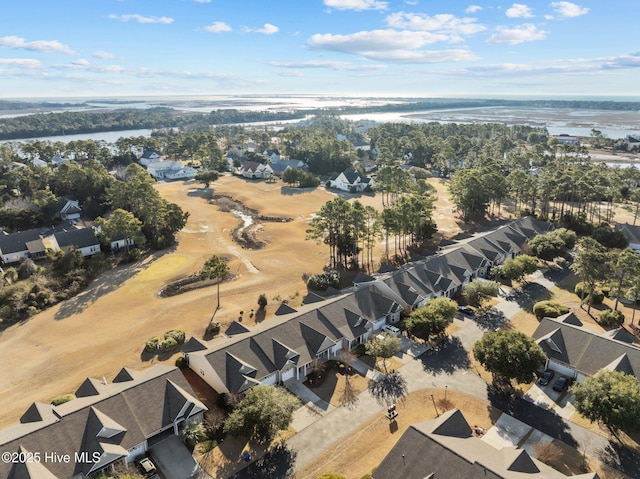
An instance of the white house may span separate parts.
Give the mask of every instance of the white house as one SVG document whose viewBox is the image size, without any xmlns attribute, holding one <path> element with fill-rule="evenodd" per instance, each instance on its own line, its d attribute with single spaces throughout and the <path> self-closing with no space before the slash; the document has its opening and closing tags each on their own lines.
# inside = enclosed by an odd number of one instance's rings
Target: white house
<svg viewBox="0 0 640 479">
<path fill-rule="evenodd" d="M 72 223 L 80 219 L 80 216 L 82 209 L 80 206 L 78 201 L 70 197 L 63 197 L 60 202 L 58 206 L 58 213 L 61 219 Z"/>
<path fill-rule="evenodd" d="M 37 229 L 30 230 L 8 234 L 0 231 L 0 257 L 3 264 L 8 264 L 20 262 L 28 258 L 35 259 L 41 259 L 46 257 L 46 248 L 42 240 L 42 230 Z"/>
<path fill-rule="evenodd" d="M 140 164 L 144 166 L 147 166 L 152 163 L 158 162 L 160 158 L 160 155 L 153 151 L 145 150 L 141 156 L 139 160 Z"/>
<path fill-rule="evenodd" d="M 263 151 L 263 155 L 267 158 L 273 163 L 275 163 L 281 160 L 281 156 L 278 150 L 276 149 L 269 149 Z"/>
<path fill-rule="evenodd" d="M 152 162 L 147 165 L 147 170 L 151 176 L 157 179 L 162 180 L 191 179 L 195 177 L 197 172 L 194 168 L 183 165 L 180 161 L 173 161 L 165 160 L 167 161 Z"/>
<path fill-rule="evenodd" d="M 362 192 L 368 187 L 373 185 L 373 180 L 369 177 L 365 176 L 357 170 L 353 169 L 348 169 L 336 175 L 330 179 L 330 187 L 349 192 Z"/>
<path fill-rule="evenodd" d="M 243 161 L 242 165 L 238 171 L 243 177 L 252 179 L 267 178 L 274 174 L 273 170 L 270 165 L 266 164 L 262 164 L 257 162 L 251 161 Z"/>
<path fill-rule="evenodd" d="M 67 230 L 55 231 L 43 239 L 46 246 L 54 250 L 61 250 L 65 252 L 74 247 L 85 257 L 91 256 L 101 251 L 100 244 L 93 228 L 80 228 Z"/>
</svg>

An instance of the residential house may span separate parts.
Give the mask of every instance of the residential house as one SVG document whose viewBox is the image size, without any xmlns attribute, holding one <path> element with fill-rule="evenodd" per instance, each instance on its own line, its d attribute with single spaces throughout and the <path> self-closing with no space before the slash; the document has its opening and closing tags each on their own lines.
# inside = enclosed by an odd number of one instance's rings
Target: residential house
<svg viewBox="0 0 640 479">
<path fill-rule="evenodd" d="M 577 137 L 566 134 L 560 134 L 553 137 L 557 139 L 557 140 L 559 144 L 568 145 L 574 145 L 578 142 Z"/>
<path fill-rule="evenodd" d="M 353 292 L 304 306 L 294 313 L 284 314 L 262 324 L 251 332 L 235 334 L 230 340 L 211 350 L 194 352 L 187 355 L 190 367 L 219 393 L 241 393 L 258 384 L 268 385 L 285 382 L 290 379 L 304 380 L 318 363 L 339 356 L 341 350 L 348 350 L 367 341 L 375 331 L 379 330 L 388 322 L 398 322 L 403 307 L 393 299 L 388 297 L 380 284 L 370 284 L 359 288 Z"/>
<path fill-rule="evenodd" d="M 123 368 L 110 383 L 89 378 L 85 380 L 76 392 L 76 399 L 57 406 L 35 402 L 21 418 L 19 425 L 0 431 L 0 450 L 10 453 L 38 454 L 39 460 L 31 462 L 0 461 L 0 477 L 11 479 L 83 479 L 100 472 L 112 470 L 116 464 L 132 468 L 135 460 L 144 456 L 147 450 L 159 441 L 171 435 L 178 435 L 185 424 L 201 421 L 206 407 L 197 398 L 180 370 L 174 367 L 156 366 L 143 372 Z M 45 460 L 45 456 L 60 458 L 68 455 L 72 460 Z"/>
<path fill-rule="evenodd" d="M 629 247 L 638 253 L 640 253 L 640 226 L 632 225 L 627 223 L 623 224 L 619 223 L 616 223 L 615 226 L 616 229 L 622 232 L 627 239 L 629 243 Z"/>
<path fill-rule="evenodd" d="M 238 171 L 244 178 L 259 179 L 268 178 L 273 174 L 273 170 L 271 166 L 267 164 L 262 164 L 257 162 L 251 161 L 243 161 L 242 165 Z"/>
<path fill-rule="evenodd" d="M 41 167 L 48 167 L 48 163 L 45 161 L 38 158 L 33 158 L 31 161 L 31 162 L 34 166 Z"/>
<path fill-rule="evenodd" d="M 276 162 L 269 165 L 275 175 L 281 178 L 287 169 L 296 169 L 306 171 L 308 170 L 308 165 L 304 162 L 300 160 L 280 160 Z"/>
<path fill-rule="evenodd" d="M 139 160 L 140 164 L 146 167 L 147 166 L 152 163 L 157 163 L 160 159 L 160 155 L 153 151 L 148 150 L 144 150 Z"/>
<path fill-rule="evenodd" d="M 27 231 L 12 233 L 8 234 L 4 232 L 0 232 L 0 257 L 3 264 L 17 263 L 29 258 L 36 260 L 46 258 L 46 248 L 42 240 L 43 229 L 33 229 Z"/>
<path fill-rule="evenodd" d="M 99 241 L 95 234 L 94 228 L 85 228 L 75 229 L 66 229 L 50 231 L 44 238 L 44 242 L 47 247 L 56 250 L 68 251 L 74 247 L 85 257 L 91 256 L 100 252 L 101 250 Z"/>
<path fill-rule="evenodd" d="M 151 176 L 159 180 L 191 179 L 195 177 L 197 172 L 194 168 L 183 165 L 181 162 L 165 160 L 166 161 L 152 162 L 147 165 L 147 170 Z"/>
<path fill-rule="evenodd" d="M 353 147 L 357 150 L 362 150 L 363 152 L 367 152 L 371 150 L 370 145 L 368 142 L 362 141 L 353 141 L 352 143 Z"/>
<path fill-rule="evenodd" d="M 373 185 L 373 180 L 369 177 L 367 177 L 355 169 L 348 169 L 333 176 L 330 180 L 330 187 L 349 192 L 361 192 Z"/>
<path fill-rule="evenodd" d="M 500 449 L 474 435 L 474 431 L 458 408 L 453 409 L 432 420 L 412 425 L 406 430 L 395 445 L 371 475 L 375 479 L 468 479 L 512 479 L 525 478 L 537 479 L 566 479 L 567 476 L 529 455 L 526 450 L 515 447 L 505 447 Z M 588 473 L 569 477 L 576 479 L 599 479 L 597 473 Z"/>
<path fill-rule="evenodd" d="M 79 202 L 71 197 L 62 197 L 59 201 L 57 209 L 59 217 L 64 221 L 70 221 L 68 222 L 73 223 L 81 219 L 80 218 L 82 209 L 79 204 Z"/>
<path fill-rule="evenodd" d="M 277 162 L 281 161 L 281 156 L 278 150 L 276 149 L 268 149 L 263 151 L 263 155 L 273 163 L 277 163 Z"/>
<path fill-rule="evenodd" d="M 51 164 L 56 165 L 57 165 L 70 162 L 72 160 L 65 158 L 63 158 L 57 155 L 51 159 Z"/>
<path fill-rule="evenodd" d="M 557 318 L 543 318 L 532 336 L 547 356 L 546 368 L 551 369 L 562 375 L 574 378 L 579 382 L 587 377 L 593 375 L 602 370 L 613 370 L 633 375 L 640 380 L 640 347 L 633 343 L 635 337 L 622 328 L 604 333 L 599 333 L 585 327 L 572 312 Z"/>
</svg>

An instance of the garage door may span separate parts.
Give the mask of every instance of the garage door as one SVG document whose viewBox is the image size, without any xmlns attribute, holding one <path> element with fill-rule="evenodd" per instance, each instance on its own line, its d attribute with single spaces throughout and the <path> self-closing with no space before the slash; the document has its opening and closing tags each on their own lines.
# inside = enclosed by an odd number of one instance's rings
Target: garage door
<svg viewBox="0 0 640 479">
<path fill-rule="evenodd" d="M 558 374 L 574 378 L 576 374 L 575 370 L 563 364 L 560 364 L 550 359 L 548 367 L 553 370 Z"/>
<path fill-rule="evenodd" d="M 295 372 L 295 368 L 291 368 L 288 370 L 283 372 L 282 375 L 282 380 L 283 382 L 289 379 L 290 379 L 294 378 Z"/>
</svg>

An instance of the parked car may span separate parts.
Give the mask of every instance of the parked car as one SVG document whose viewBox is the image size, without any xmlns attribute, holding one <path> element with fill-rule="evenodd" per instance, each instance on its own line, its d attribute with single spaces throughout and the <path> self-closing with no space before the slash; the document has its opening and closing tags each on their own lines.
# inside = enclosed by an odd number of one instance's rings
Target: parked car
<svg viewBox="0 0 640 479">
<path fill-rule="evenodd" d="M 468 316 L 473 317 L 475 316 L 475 311 L 469 307 L 467 306 L 458 306 L 458 312 L 459 312 Z"/>
<path fill-rule="evenodd" d="M 560 376 L 554 383 L 552 387 L 555 391 L 561 392 L 567 389 L 569 386 L 571 382 L 570 378 L 569 378 L 565 376 Z"/>
<path fill-rule="evenodd" d="M 387 325 L 382 326 L 382 331 L 393 335 L 398 336 L 400 335 L 400 329 L 392 325 Z"/>
<path fill-rule="evenodd" d="M 549 384 L 553 378 L 555 374 L 553 370 L 548 369 L 543 372 L 541 376 L 539 377 L 538 382 L 540 385 L 545 386 Z"/>
<path fill-rule="evenodd" d="M 157 471 L 155 464 L 148 457 L 144 457 L 137 462 L 139 468 L 145 477 L 149 477 L 154 475 Z"/>
</svg>

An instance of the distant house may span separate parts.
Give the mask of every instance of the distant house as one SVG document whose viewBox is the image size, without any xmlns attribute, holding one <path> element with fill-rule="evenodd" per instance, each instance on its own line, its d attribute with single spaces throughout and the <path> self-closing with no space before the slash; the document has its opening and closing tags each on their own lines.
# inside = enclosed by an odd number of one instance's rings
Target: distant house
<svg viewBox="0 0 640 479">
<path fill-rule="evenodd" d="M 268 149 L 263 151 L 263 155 L 267 158 L 273 163 L 277 162 L 281 160 L 281 156 L 278 150 L 276 149 Z"/>
<path fill-rule="evenodd" d="M 78 201 L 70 197 L 62 197 L 58 205 L 58 214 L 63 221 L 68 221 L 72 223 L 80 219 L 82 209 L 80 206 Z"/>
<path fill-rule="evenodd" d="M 363 152 L 367 152 L 371 150 L 370 145 L 368 142 L 360 141 L 353 141 L 352 144 L 356 150 L 362 150 Z"/>
<path fill-rule="evenodd" d="M 557 139 L 558 143 L 566 145 L 574 145 L 578 142 L 577 137 L 566 134 L 560 134 L 555 136 L 556 140 Z"/>
<path fill-rule="evenodd" d="M 100 244 L 93 228 L 83 228 L 79 229 L 75 229 L 55 231 L 45 237 L 44 242 L 51 249 L 56 250 L 67 251 L 74 247 L 85 257 L 91 256 L 101 251 Z"/>
<path fill-rule="evenodd" d="M 0 257 L 3 264 L 17 263 L 29 258 L 34 260 L 41 259 L 46 257 L 46 248 L 42 240 L 42 229 L 34 229 L 25 231 L 8 234 L 0 232 Z"/>
<path fill-rule="evenodd" d="M 70 162 L 71 160 L 66 158 L 62 158 L 62 157 L 56 155 L 51 159 L 51 163 L 54 165 L 57 165 Z"/>
<path fill-rule="evenodd" d="M 348 169 L 334 176 L 330 180 L 330 187 L 350 192 L 362 192 L 368 187 L 373 185 L 373 180 L 369 177 L 367 177 L 355 169 Z"/>
<path fill-rule="evenodd" d="M 34 166 L 43 167 L 47 167 L 48 165 L 48 163 L 47 162 L 37 158 L 35 158 L 31 160 L 31 162 Z"/>
<path fill-rule="evenodd" d="M 158 161 L 149 163 L 146 167 L 150 175 L 159 180 L 191 179 L 195 177 L 197 172 L 194 168 L 185 166 L 181 162 L 165 160 L 166 161 Z"/>
<path fill-rule="evenodd" d="M 144 166 L 147 166 L 152 163 L 158 162 L 159 158 L 160 160 L 160 155 L 153 151 L 145 150 L 141 156 L 139 160 L 140 164 Z"/>
<path fill-rule="evenodd" d="M 135 460 L 142 458 L 153 445 L 168 437 L 179 435 L 185 424 L 202 421 L 206 406 L 200 402 L 181 372 L 176 367 L 156 366 L 143 372 L 123 368 L 110 382 L 87 378 L 76 392 L 76 399 L 57 406 L 41 403 L 33 403 L 20 419 L 20 424 L 0 432 L 0 450 L 10 453 L 37 454 L 41 460 L 15 462 L 0 461 L 0 477 L 14 479 L 84 479 L 102 472 L 111 472 L 116 465 L 133 469 Z M 71 460 L 45 460 L 46 454 L 58 457 L 70 456 Z"/>
<path fill-rule="evenodd" d="M 252 161 L 243 161 L 241 166 L 239 170 L 238 170 L 241 175 L 246 178 L 257 179 L 270 177 L 274 172 L 271 166 L 264 164 Z"/>
<path fill-rule="evenodd" d="M 280 161 L 271 164 L 270 166 L 273 172 L 276 176 L 281 177 L 287 169 L 297 169 L 305 171 L 308 170 L 308 165 L 304 162 L 300 160 L 278 160 Z"/>
<path fill-rule="evenodd" d="M 510 479 L 524 478 L 537 479 L 565 479 L 569 477 L 576 479 L 596 479 L 600 477 L 595 473 L 567 476 L 529 455 L 526 450 L 515 447 L 498 448 L 474 435 L 474 430 L 469 424 L 459 409 L 453 409 L 432 420 L 412 425 L 406 430 L 395 445 L 371 475 L 375 479 L 455 479 L 465 478 Z"/>
</svg>

